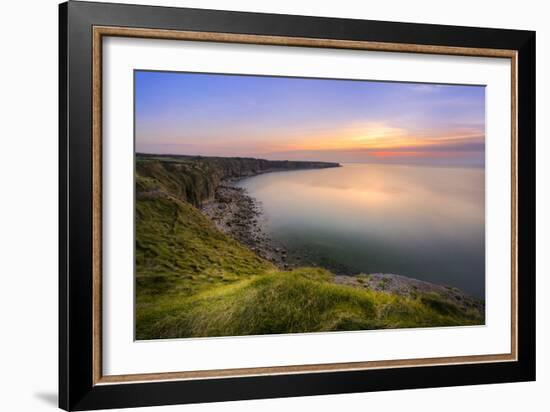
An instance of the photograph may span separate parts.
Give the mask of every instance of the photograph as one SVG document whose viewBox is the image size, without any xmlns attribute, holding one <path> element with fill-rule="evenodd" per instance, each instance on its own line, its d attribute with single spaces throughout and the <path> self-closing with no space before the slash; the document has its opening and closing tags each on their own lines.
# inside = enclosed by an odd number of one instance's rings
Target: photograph
<svg viewBox="0 0 550 412">
<path fill-rule="evenodd" d="M 10 309 L 21 307 L 21 290 L 58 300 L 56 323 L 36 322 L 36 309 L 22 325 L 30 325 L 23 339 L 14 339 L 16 345 L 55 333 L 54 347 L 27 350 L 34 358 L 23 372 L 16 356 L 15 374 L 47 382 L 47 377 L 30 369 L 47 361 L 57 362 L 57 404 L 64 410 L 97 410 L 211 403 L 217 411 L 225 401 L 277 410 L 287 401 L 291 410 L 354 410 L 352 399 L 368 402 L 372 409 L 387 409 L 388 399 L 398 407 L 447 405 L 451 391 L 460 402 L 451 404 L 462 411 L 481 406 L 517 411 L 524 399 L 540 399 L 538 339 L 540 328 L 536 250 L 538 227 L 536 212 L 536 112 L 541 82 L 536 80 L 538 31 L 547 27 L 519 6 L 502 14 L 482 5 L 457 8 L 450 19 L 447 8 L 417 5 L 413 9 L 386 5 L 327 9 L 287 6 L 199 6 L 129 4 L 70 0 L 59 5 L 56 49 L 36 48 L 36 32 L 23 31 L 30 44 L 19 48 L 58 57 L 57 83 L 35 71 L 36 53 L 23 53 L 23 82 L 15 82 L 14 108 L 32 103 L 20 89 L 25 82 L 57 89 L 57 116 L 49 98 L 14 122 L 15 138 L 27 125 L 35 140 L 8 138 L 22 147 L 10 152 L 11 171 L 28 173 L 26 165 L 55 162 L 58 190 L 47 189 L 45 167 L 26 184 L 15 185 L 35 200 L 4 203 L 32 206 L 23 218 L 57 226 L 58 254 L 41 246 L 55 247 L 50 230 L 42 240 L 21 233 L 21 220 L 7 214 L 24 249 L 13 261 L 20 270 L 37 261 L 39 278 L 44 278 L 42 253 L 58 265 L 58 281 L 47 295 L 43 284 L 29 288 L 28 276 L 8 276 L 28 284 L 8 289 Z M 42 218 L 41 192 L 57 196 L 57 219 Z M 58 144 L 44 150 L 46 121 L 58 128 Z M 46 386 L 36 399 L 50 400 L 54 393 Z M 34 21 L 36 27 L 45 32 L 44 21 Z M 58 356 L 42 356 L 56 348 Z"/>
<path fill-rule="evenodd" d="M 134 138 L 135 340 L 196 338 L 414 328 L 485 326 L 485 91 L 485 85 L 420 83 L 370 80 L 142 70 L 134 69 Z"/>
</svg>

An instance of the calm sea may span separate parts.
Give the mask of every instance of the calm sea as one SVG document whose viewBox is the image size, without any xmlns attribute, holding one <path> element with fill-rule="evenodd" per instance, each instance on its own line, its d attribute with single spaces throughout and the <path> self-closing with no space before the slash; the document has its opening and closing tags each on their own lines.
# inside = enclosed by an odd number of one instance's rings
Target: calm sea
<svg viewBox="0 0 550 412">
<path fill-rule="evenodd" d="M 288 249 L 290 262 L 306 265 L 316 264 L 342 274 L 373 273 L 393 273 L 459 288 L 483 299 L 485 290 L 484 170 L 475 168 L 450 168 L 415 166 L 363 164 L 345 164 L 339 168 L 270 173 L 249 178 L 239 182 L 263 207 L 265 229 L 272 239 Z"/>
</svg>

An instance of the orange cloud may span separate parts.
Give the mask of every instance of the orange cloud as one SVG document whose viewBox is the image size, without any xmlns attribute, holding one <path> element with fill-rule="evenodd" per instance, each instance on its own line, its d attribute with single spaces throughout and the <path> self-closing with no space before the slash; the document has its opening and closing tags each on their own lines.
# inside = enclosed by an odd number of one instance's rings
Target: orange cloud
<svg viewBox="0 0 550 412">
<path fill-rule="evenodd" d="M 425 135 L 402 128 L 392 127 L 382 123 L 368 123 L 331 131 L 316 131 L 306 136 L 287 137 L 270 150 L 287 151 L 308 151 L 345 150 L 392 152 L 399 150 L 411 153 L 417 150 L 429 149 L 460 144 L 472 141 L 479 141 L 484 132 L 477 130 L 446 130 L 430 131 Z"/>
<path fill-rule="evenodd" d="M 369 155 L 373 156 L 376 158 L 399 158 L 410 157 L 433 158 L 452 158 L 463 157 L 465 153 L 470 153 L 468 152 L 459 152 L 437 151 L 438 152 L 430 151 L 369 151 Z"/>
</svg>

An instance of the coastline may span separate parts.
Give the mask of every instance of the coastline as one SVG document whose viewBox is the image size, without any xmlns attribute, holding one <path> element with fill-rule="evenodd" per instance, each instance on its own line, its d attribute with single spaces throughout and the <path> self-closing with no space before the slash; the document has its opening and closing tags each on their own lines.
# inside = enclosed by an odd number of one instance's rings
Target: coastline
<svg viewBox="0 0 550 412">
<path fill-rule="evenodd" d="M 288 251 L 281 245 L 276 244 L 263 229 L 261 222 L 263 215 L 262 206 L 257 200 L 247 194 L 246 190 L 234 185 L 245 177 L 234 179 L 228 179 L 221 182 L 215 190 L 213 198 L 203 204 L 200 210 L 219 230 L 233 238 L 261 257 L 271 262 L 281 269 L 285 271 L 294 267 L 287 261 Z"/>
<path fill-rule="evenodd" d="M 213 197 L 200 208 L 201 212 L 221 231 L 230 236 L 259 256 L 269 261 L 282 270 L 291 270 L 302 265 L 289 257 L 292 252 L 271 239 L 262 227 L 263 211 L 261 203 L 247 193 L 246 189 L 235 186 L 236 183 L 251 176 L 244 176 L 223 181 L 216 187 Z M 347 273 L 343 271 L 336 271 L 331 268 L 334 273 L 333 283 L 364 289 L 395 294 L 406 297 L 413 298 L 419 294 L 433 293 L 443 296 L 463 310 L 474 309 L 484 311 L 484 301 L 455 287 L 433 283 L 414 278 L 396 274 L 386 273 Z M 269 173 L 268 170 L 254 175 Z M 317 263 L 313 266 L 323 267 Z"/>
<path fill-rule="evenodd" d="M 481 312 L 484 312 L 484 301 L 478 298 L 468 294 L 457 288 L 445 285 L 436 284 L 418 279 L 395 274 L 383 273 L 369 273 L 371 274 L 347 275 L 337 275 L 333 278 L 335 283 L 360 288 L 382 292 L 390 293 L 410 298 L 414 298 L 420 294 L 436 294 L 443 297 L 462 310 L 466 310 L 475 309 Z"/>
</svg>

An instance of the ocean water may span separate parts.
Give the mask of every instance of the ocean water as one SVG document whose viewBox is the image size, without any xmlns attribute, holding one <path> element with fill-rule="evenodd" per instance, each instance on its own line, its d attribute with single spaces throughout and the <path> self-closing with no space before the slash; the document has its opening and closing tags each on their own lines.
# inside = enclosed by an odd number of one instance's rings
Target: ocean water
<svg viewBox="0 0 550 412">
<path fill-rule="evenodd" d="M 484 170 L 479 168 L 451 168 L 416 166 L 368 164 L 344 164 L 341 168 L 320 169 L 270 173 L 241 180 L 238 184 L 260 203 L 264 212 L 263 221 L 264 228 L 271 238 L 289 251 L 289 262 L 304 265 L 319 265 L 341 274 L 376 273 L 393 273 L 454 287 L 481 298 L 485 296 L 485 241 Z"/>
</svg>

